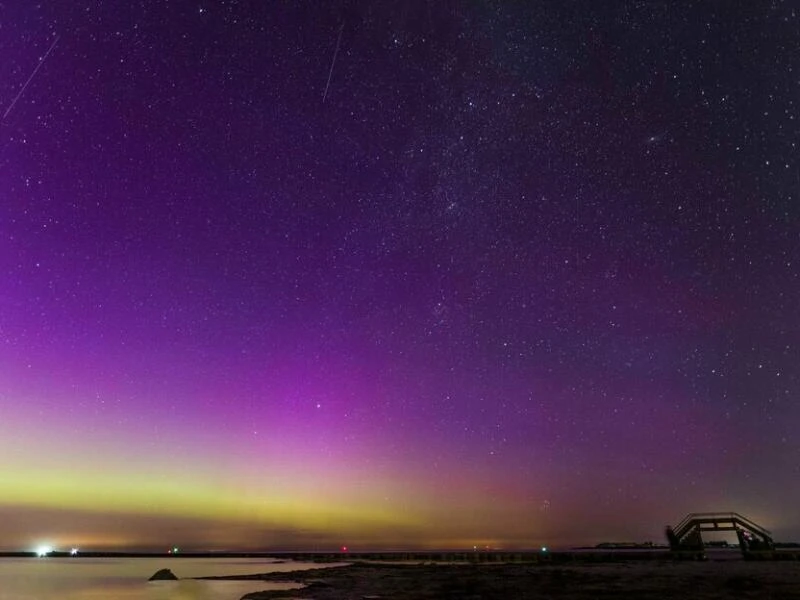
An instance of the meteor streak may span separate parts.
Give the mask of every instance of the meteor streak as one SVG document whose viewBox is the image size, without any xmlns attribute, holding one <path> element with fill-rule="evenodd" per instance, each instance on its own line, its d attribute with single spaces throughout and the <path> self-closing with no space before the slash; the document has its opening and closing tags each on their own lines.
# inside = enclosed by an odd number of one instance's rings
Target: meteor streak
<svg viewBox="0 0 800 600">
<path fill-rule="evenodd" d="M 2 120 L 5 120 L 17 102 L 33 79 L 44 62 L 48 57 L 55 47 L 61 37 L 57 35 L 53 42 L 43 57 L 41 57 L 38 63 L 29 77 L 13 100 L 7 108 L 3 116 Z"/>
</svg>

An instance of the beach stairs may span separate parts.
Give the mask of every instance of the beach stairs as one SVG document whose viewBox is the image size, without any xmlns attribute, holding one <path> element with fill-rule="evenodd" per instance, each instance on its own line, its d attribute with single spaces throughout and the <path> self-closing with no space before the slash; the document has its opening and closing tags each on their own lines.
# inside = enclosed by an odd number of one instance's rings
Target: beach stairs
<svg viewBox="0 0 800 600">
<path fill-rule="evenodd" d="M 677 525 L 673 527 L 667 525 L 666 534 L 671 550 L 677 553 L 704 553 L 703 532 L 735 531 L 737 536 L 742 553 L 745 558 L 750 558 L 752 553 L 774 549 L 774 542 L 769 531 L 751 520 L 735 512 L 720 512 L 718 513 L 690 513 Z"/>
</svg>

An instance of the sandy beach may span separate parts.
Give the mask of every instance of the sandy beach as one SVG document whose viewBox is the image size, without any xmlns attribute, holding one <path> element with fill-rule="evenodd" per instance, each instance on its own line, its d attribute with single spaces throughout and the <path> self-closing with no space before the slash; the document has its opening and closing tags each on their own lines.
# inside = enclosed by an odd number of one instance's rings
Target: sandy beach
<svg viewBox="0 0 800 600">
<path fill-rule="evenodd" d="M 395 564 L 361 562 L 342 567 L 318 569 L 294 573 L 273 573 L 249 577 L 266 581 L 298 581 L 308 586 L 301 590 L 258 592 L 246 595 L 242 600 L 263 600 L 279 598 L 327 600 L 362 599 L 401 599 L 408 600 L 459 599 L 504 600 L 513 598 L 583 600 L 602 598 L 627 599 L 718 599 L 741 598 L 800 599 L 800 561 L 726 561 L 629 561 L 616 563 L 554 565 L 510 564 Z"/>
</svg>

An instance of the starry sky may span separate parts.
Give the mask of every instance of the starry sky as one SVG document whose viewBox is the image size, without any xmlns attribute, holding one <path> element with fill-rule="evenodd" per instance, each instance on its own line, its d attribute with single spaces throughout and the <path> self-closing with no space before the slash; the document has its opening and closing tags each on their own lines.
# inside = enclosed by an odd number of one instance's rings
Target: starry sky
<svg viewBox="0 0 800 600">
<path fill-rule="evenodd" d="M 694 511 L 737 510 L 772 530 L 779 541 L 800 539 L 800 165 L 800 10 L 794 2 L 404 0 L 311 2 L 173 0 L 161 2 L 2 2 L 0 11 L 0 550 L 46 543 L 96 548 L 266 549 L 531 547 L 663 538 L 663 527 Z"/>
</svg>

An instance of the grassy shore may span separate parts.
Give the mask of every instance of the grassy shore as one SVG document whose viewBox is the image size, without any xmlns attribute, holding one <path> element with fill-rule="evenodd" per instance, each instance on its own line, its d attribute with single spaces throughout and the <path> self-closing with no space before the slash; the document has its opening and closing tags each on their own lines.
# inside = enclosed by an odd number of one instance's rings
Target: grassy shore
<svg viewBox="0 0 800 600">
<path fill-rule="evenodd" d="M 619 563 L 567 565 L 490 564 L 417 564 L 355 563 L 349 566 L 284 573 L 272 573 L 247 577 L 267 581 L 294 581 L 306 584 L 306 588 L 298 590 L 256 592 L 246 595 L 242 600 L 262 600 L 282 598 L 297 598 L 320 600 L 387 599 L 406 600 L 471 600 L 548 599 L 552 600 L 627 599 L 667 600 L 758 599 L 800 600 L 800 562 L 756 562 L 727 560 L 718 562 L 628 561 Z"/>
</svg>

